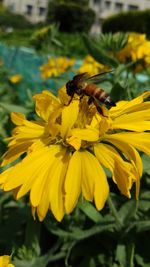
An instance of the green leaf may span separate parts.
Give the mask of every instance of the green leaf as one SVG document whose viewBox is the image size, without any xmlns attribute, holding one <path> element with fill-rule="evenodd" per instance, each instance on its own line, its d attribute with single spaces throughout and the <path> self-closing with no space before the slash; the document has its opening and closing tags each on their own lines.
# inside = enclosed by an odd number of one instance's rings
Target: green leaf
<svg viewBox="0 0 150 267">
<path fill-rule="evenodd" d="M 144 212 L 148 212 L 146 211 L 150 210 L 150 192 L 149 191 L 145 191 L 140 194 L 139 209 L 140 210 Z"/>
<path fill-rule="evenodd" d="M 126 248 L 124 244 L 118 244 L 116 250 L 116 254 L 115 259 L 121 266 L 119 267 L 125 267 L 126 265 Z"/>
<path fill-rule="evenodd" d="M 145 263 L 143 257 L 139 256 L 141 255 L 136 254 L 135 257 L 138 264 L 143 267 L 150 267 L 150 261 L 149 263 Z"/>
<path fill-rule="evenodd" d="M 15 258 L 15 261 L 14 259 L 13 263 L 15 266 L 16 267 L 38 267 L 36 266 L 41 267 L 46 267 L 48 263 L 53 262 L 54 262 L 61 259 L 65 257 L 65 252 L 60 252 L 54 255 L 51 254 L 51 251 L 47 253 L 43 256 L 35 258 L 28 260 L 22 260 Z"/>
<path fill-rule="evenodd" d="M 126 245 L 121 243 L 117 245 L 116 254 L 115 260 L 120 263 L 120 267 L 134 267 L 133 259 L 134 253 L 134 247 L 135 247 L 133 243 L 130 243 Z"/>
<path fill-rule="evenodd" d="M 85 230 L 81 230 L 80 228 L 75 228 L 71 231 L 67 231 L 62 229 L 55 225 L 51 223 L 49 216 L 48 215 L 44 221 L 44 224 L 49 232 L 50 232 L 55 235 L 63 238 L 67 238 L 75 240 L 83 240 L 86 238 L 88 238 L 104 231 L 109 231 L 113 232 L 115 228 L 116 224 L 115 226 L 114 218 L 113 220 L 112 217 L 107 218 L 106 220 L 104 219 L 96 225 L 90 228 Z"/>
<path fill-rule="evenodd" d="M 120 100 L 128 98 L 127 97 L 127 88 L 122 86 L 120 82 L 117 82 L 112 88 L 110 95 L 111 95 L 112 99 L 116 102 Z"/>
<path fill-rule="evenodd" d="M 16 105 L 4 103 L 0 102 L 0 107 L 1 107 L 5 110 L 10 113 L 10 112 L 14 112 L 27 113 L 28 111 L 26 108 Z"/>
<path fill-rule="evenodd" d="M 38 221 L 34 221 L 33 218 L 34 217 L 29 216 L 28 219 L 26 230 L 25 237 L 25 241 L 24 243 L 26 247 L 33 251 L 33 252 L 35 256 L 39 256 L 40 254 L 40 243 L 39 245 L 40 231 L 41 225 Z"/>
<path fill-rule="evenodd" d="M 137 210 L 138 202 L 139 201 L 133 200 L 128 200 L 127 202 L 122 205 L 118 213 L 119 217 L 123 223 L 124 224 L 126 224 L 134 218 Z"/>
<path fill-rule="evenodd" d="M 127 42 L 128 36 L 128 34 L 123 32 L 118 32 L 114 34 L 110 33 L 101 34 L 99 40 L 98 38 L 97 43 L 99 43 L 99 45 L 109 52 L 111 51 L 111 52 L 115 54 L 117 52 L 123 48 Z"/>
<path fill-rule="evenodd" d="M 144 154 L 140 157 L 142 158 L 144 173 L 145 171 L 149 176 L 150 174 L 150 157 Z"/>
<path fill-rule="evenodd" d="M 138 232 L 142 232 L 150 230 L 150 220 L 145 220 L 143 221 L 139 221 L 135 223 L 137 233 Z"/>
<path fill-rule="evenodd" d="M 78 205 L 78 206 L 86 216 L 96 223 L 100 222 L 103 218 L 103 217 L 95 208 L 92 204 L 86 201 L 82 202 L 81 201 Z"/>
<path fill-rule="evenodd" d="M 108 53 L 104 50 L 96 45 L 96 43 L 92 40 L 88 36 L 84 34 L 83 37 L 84 42 L 90 54 L 94 57 L 96 61 L 100 62 L 102 64 L 106 65 L 110 67 L 117 67 L 119 63 L 118 62 L 116 59 L 108 55 Z"/>
</svg>

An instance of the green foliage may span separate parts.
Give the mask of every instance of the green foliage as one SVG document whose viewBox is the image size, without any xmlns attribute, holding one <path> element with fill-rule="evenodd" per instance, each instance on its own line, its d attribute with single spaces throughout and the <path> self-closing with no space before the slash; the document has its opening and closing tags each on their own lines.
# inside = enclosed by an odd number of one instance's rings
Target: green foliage
<svg viewBox="0 0 150 267">
<path fill-rule="evenodd" d="M 39 31 L 38 30 L 28 29 L 24 30 L 16 30 L 11 33 L 7 33 L 1 32 L 0 37 L 0 41 L 3 42 L 8 45 L 18 46 L 22 46 L 31 47 L 36 49 L 41 52 L 45 54 L 50 53 L 53 55 L 63 55 L 65 56 L 82 58 L 87 55 L 87 50 L 83 41 L 81 34 L 77 33 L 71 34 L 73 33 L 56 32 L 51 35 L 47 38 L 42 41 L 34 37 L 35 32 Z M 49 39 L 50 37 L 50 42 L 48 41 Z"/>
<path fill-rule="evenodd" d="M 84 41 L 84 42 L 86 46 L 89 51 L 90 54 L 99 62 L 110 67 L 115 67 L 120 64 L 119 63 L 116 58 L 112 57 L 111 54 L 109 55 L 102 45 L 102 41 L 100 42 L 96 39 L 97 40 L 93 39 L 93 40 L 86 35 L 83 35 Z"/>
<path fill-rule="evenodd" d="M 0 27 L 7 28 L 12 27 L 10 28 L 19 29 L 23 29 L 32 27 L 32 24 L 28 21 L 27 21 L 25 17 L 21 15 L 12 13 L 11 11 L 7 10 L 6 11 L 5 9 L 0 11 Z"/>
<path fill-rule="evenodd" d="M 58 23 L 60 31 L 71 32 L 88 32 L 90 29 L 94 21 L 95 15 L 94 11 L 87 6 L 79 4 L 75 2 L 71 1 L 66 2 L 62 1 L 56 2 L 57 1 L 53 2 L 50 2 L 47 15 L 47 21 L 51 23 L 51 22 Z"/>
<path fill-rule="evenodd" d="M 29 114 L 31 110 L 31 106 L 33 106 L 30 101 L 26 101 L 26 107 L 22 106 L 19 100 L 18 94 L 16 88 L 17 90 L 17 85 L 13 85 L 9 80 L 10 74 L 6 68 L 1 66 L 0 69 L 0 122 L 1 120 L 0 127 L 0 147 L 1 147 L 0 151 L 0 155 L 2 155 L 2 154 L 6 148 L 4 138 L 9 137 L 7 136 L 11 134 L 12 126 L 12 125 L 10 121 L 10 113 L 13 112 L 18 112 L 22 113 Z"/>
<path fill-rule="evenodd" d="M 35 31 L 31 37 L 31 41 L 30 39 L 31 45 L 33 45 L 34 46 L 36 50 L 45 49 L 51 49 L 51 51 L 53 46 L 57 46 L 62 48 L 62 45 L 58 39 L 58 26 L 53 24 L 54 25 L 49 25 Z"/>
<path fill-rule="evenodd" d="M 115 34 L 109 33 L 105 34 L 101 34 L 97 39 L 96 41 L 99 46 L 105 50 L 109 52 L 115 53 L 122 49 L 125 45 L 127 43 L 128 35 L 128 34 L 122 32 L 118 32 Z"/>
<path fill-rule="evenodd" d="M 150 17 L 150 10 L 146 10 L 142 11 L 133 11 L 121 13 L 112 16 L 104 20 L 104 21 L 102 24 L 102 29 L 103 33 L 107 33 L 110 32 L 114 33 L 119 31 L 128 32 L 135 32 L 144 33 L 148 36 L 150 36 L 150 29 L 149 25 Z"/>
</svg>

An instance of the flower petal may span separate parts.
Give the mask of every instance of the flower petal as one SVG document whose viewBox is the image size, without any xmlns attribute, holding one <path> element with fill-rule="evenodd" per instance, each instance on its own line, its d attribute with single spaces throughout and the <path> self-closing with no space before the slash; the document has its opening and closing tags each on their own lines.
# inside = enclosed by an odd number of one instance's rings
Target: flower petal
<svg viewBox="0 0 150 267">
<path fill-rule="evenodd" d="M 119 140 L 114 140 L 116 141 L 111 140 L 111 143 L 116 147 L 122 152 L 123 152 L 126 158 L 130 161 L 134 168 L 136 180 L 136 198 L 138 199 L 140 187 L 140 179 L 142 175 L 143 166 L 142 165 L 142 161 L 140 156 L 138 152 L 134 147 L 127 143 Z"/>
<path fill-rule="evenodd" d="M 150 130 L 150 121 L 146 121 L 149 120 L 150 120 L 150 109 L 146 109 L 148 110 L 144 110 L 131 113 L 127 114 L 125 114 L 116 118 L 113 122 L 112 127 L 115 129 L 123 129 L 135 131 L 139 131 L 139 132 L 143 131 Z"/>
<path fill-rule="evenodd" d="M 99 131 L 97 129 L 93 128 L 87 127 L 89 129 L 84 129 L 76 128 L 71 130 L 71 135 L 78 138 L 82 140 L 89 141 L 97 141 L 99 138 Z"/>
<path fill-rule="evenodd" d="M 64 159 L 58 158 L 57 160 L 57 164 L 55 168 L 56 169 L 53 169 L 52 175 L 50 183 L 50 190 L 49 194 L 50 204 L 51 210 L 55 217 L 58 221 L 61 221 L 64 215 L 65 210 L 64 207 L 64 184 L 65 176 L 66 174 L 69 161 L 69 153 L 68 153 L 62 158 Z"/>
<path fill-rule="evenodd" d="M 58 109 L 59 107 L 60 109 L 60 103 L 58 98 L 53 95 L 50 91 L 46 90 L 45 89 L 42 93 L 34 95 L 33 98 L 36 102 L 35 104 L 36 106 L 36 113 L 42 118 L 47 122 L 50 115 L 53 111 Z"/>
<path fill-rule="evenodd" d="M 25 187 L 25 184 L 29 182 L 28 188 L 30 188 L 32 185 L 36 176 L 38 175 L 38 171 L 40 170 L 40 166 L 46 162 L 44 161 L 48 162 L 49 158 L 48 156 L 49 154 L 49 148 L 43 146 L 42 148 L 34 151 L 30 153 L 19 163 L 12 167 L 8 170 L 4 171 L 0 176 L 0 184 L 3 178 L 3 174 L 5 177 L 5 173 L 7 174 L 7 178 L 5 179 L 4 190 L 7 191 L 11 190 L 23 184 Z"/>
<path fill-rule="evenodd" d="M 110 113 L 111 117 L 115 118 L 116 117 L 121 116 L 119 115 L 135 112 L 141 110 L 141 109 L 139 108 L 143 106 L 141 105 L 145 98 L 148 98 L 150 96 L 150 92 L 148 91 L 145 92 L 141 95 L 135 98 L 130 101 L 121 101 L 117 102 L 115 107 L 113 107 L 110 109 Z"/>
<path fill-rule="evenodd" d="M 11 114 L 11 118 L 12 122 L 16 125 L 22 125 L 24 120 L 26 119 L 25 115 L 17 112 L 12 112 Z"/>
<path fill-rule="evenodd" d="M 79 111 L 79 101 L 73 100 L 69 105 L 64 107 L 62 111 L 62 115 L 61 132 L 61 136 L 63 139 L 67 137 L 69 130 L 71 129 L 75 122 L 76 122 Z"/>
<path fill-rule="evenodd" d="M 81 151 L 83 152 L 80 152 L 82 156 L 82 175 L 83 179 L 82 184 L 82 190 L 84 197 L 88 200 L 92 201 L 94 197 L 94 199 L 96 207 L 98 210 L 102 209 L 108 197 L 109 189 L 105 173 L 103 169 L 99 163 L 96 157 L 93 156 L 90 152 L 86 151 Z"/>
<path fill-rule="evenodd" d="M 113 179 L 122 193 L 128 197 L 130 197 L 130 191 L 132 184 L 135 179 L 132 172 L 132 165 L 129 163 L 124 161 L 114 148 L 109 145 L 100 143 L 94 146 L 94 152 L 96 156 L 100 162 L 102 164 L 111 171 L 113 175 Z"/>
<path fill-rule="evenodd" d="M 75 150 L 79 150 L 81 146 L 81 139 L 77 138 L 79 137 L 72 136 L 71 137 L 66 139 L 67 143 L 71 145 L 71 146 L 75 148 Z"/>
<path fill-rule="evenodd" d="M 82 159 L 81 156 L 81 152 L 77 151 L 75 152 L 74 152 L 70 160 L 66 176 L 65 183 L 65 209 L 68 214 L 73 210 L 77 202 L 81 192 L 81 178 L 82 173 L 81 164 Z"/>
<path fill-rule="evenodd" d="M 20 156 L 27 151 L 30 146 L 32 145 L 32 141 L 30 140 L 25 142 L 19 143 L 15 144 L 17 145 L 11 146 L 10 146 L 8 150 L 3 156 L 3 160 L 1 164 L 1 167 L 6 165 L 14 161 Z"/>
<path fill-rule="evenodd" d="M 53 162 L 45 178 L 44 186 L 41 193 L 41 198 L 39 203 L 37 207 L 37 213 L 40 221 L 42 221 L 45 217 L 48 210 L 49 209 L 51 209 L 55 217 L 58 221 L 62 221 L 61 220 L 64 215 L 64 188 L 63 181 L 65 174 L 66 166 L 68 163 L 65 156 L 66 151 L 65 149 L 61 149 L 57 156 Z"/>
<path fill-rule="evenodd" d="M 150 156 L 150 133 L 146 132 L 142 133 L 122 132 L 124 133 L 121 133 L 105 135 L 105 139 L 108 139 L 106 140 L 114 143 L 115 141 L 116 143 L 120 141 L 125 144 L 129 144 L 136 148 L 137 149 L 141 151 L 142 151 Z"/>
</svg>

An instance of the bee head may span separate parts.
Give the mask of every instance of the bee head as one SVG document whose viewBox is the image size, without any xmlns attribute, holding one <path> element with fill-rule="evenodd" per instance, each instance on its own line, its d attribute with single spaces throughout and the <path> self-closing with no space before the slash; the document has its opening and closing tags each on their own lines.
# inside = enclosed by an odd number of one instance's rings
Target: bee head
<svg viewBox="0 0 150 267">
<path fill-rule="evenodd" d="M 69 96 L 73 96 L 73 95 L 75 92 L 75 87 L 73 81 L 68 81 L 66 84 L 66 91 Z"/>
</svg>

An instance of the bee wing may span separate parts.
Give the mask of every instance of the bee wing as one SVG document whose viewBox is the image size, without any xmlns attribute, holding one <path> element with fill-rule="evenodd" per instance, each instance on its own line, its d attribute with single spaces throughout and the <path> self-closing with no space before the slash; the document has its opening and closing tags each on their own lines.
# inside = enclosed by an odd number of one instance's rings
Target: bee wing
<svg viewBox="0 0 150 267">
<path fill-rule="evenodd" d="M 86 80 L 88 82 L 95 83 L 99 83 L 105 80 L 106 75 L 111 73 L 114 71 L 112 70 L 108 71 L 102 72 L 92 76 L 87 77 Z"/>
<path fill-rule="evenodd" d="M 82 73 L 74 76 L 73 78 L 73 82 L 76 84 L 81 83 L 88 80 L 90 77 L 90 75 L 86 72 L 84 73 Z"/>
<path fill-rule="evenodd" d="M 114 71 L 112 70 L 108 71 L 102 72 L 92 76 L 90 76 L 87 72 L 76 75 L 73 77 L 73 81 L 75 85 L 77 85 L 83 82 L 92 83 L 99 83 L 103 81 L 106 74 L 108 74 Z"/>
</svg>

